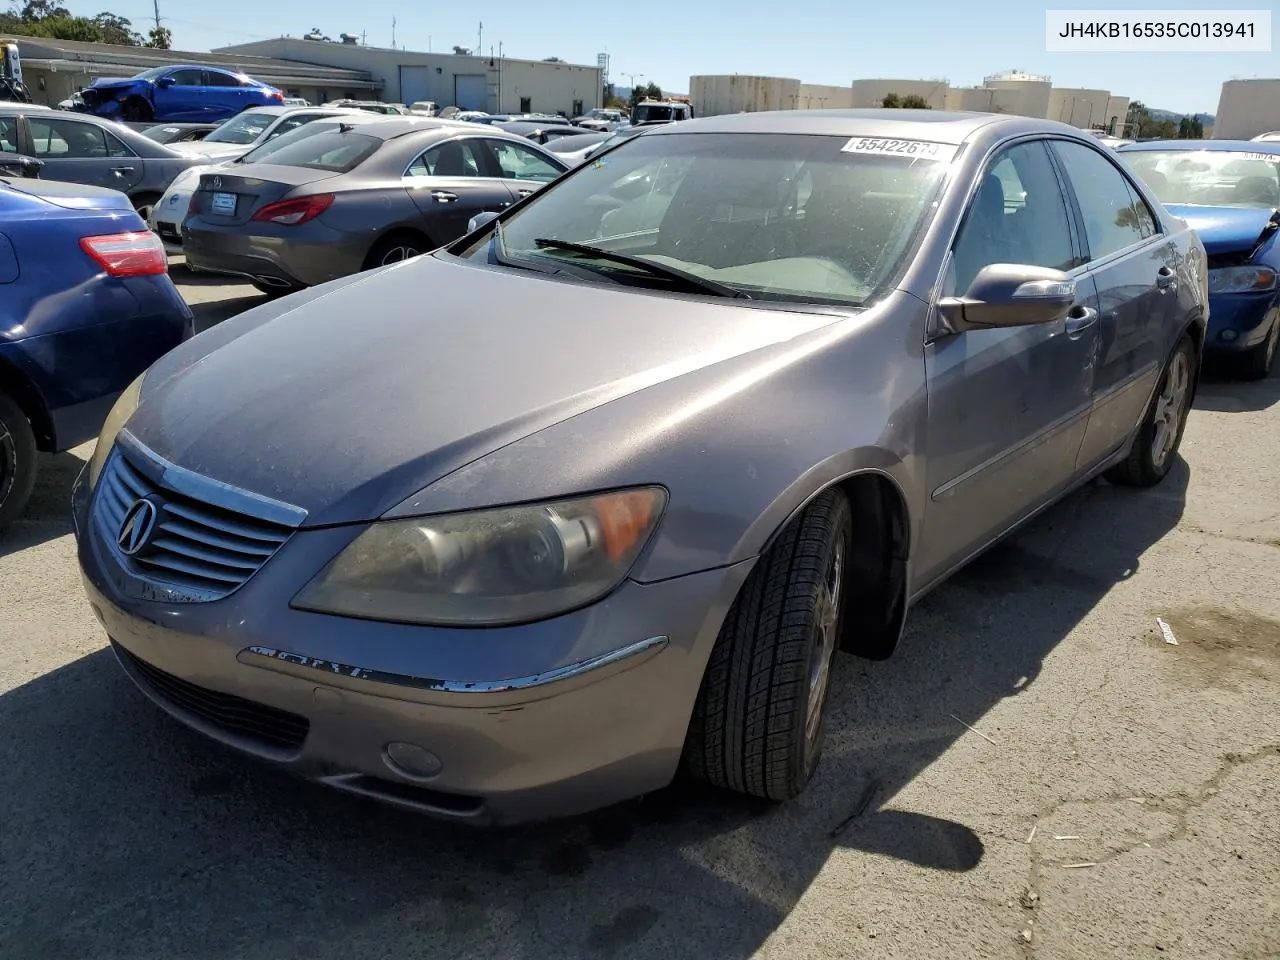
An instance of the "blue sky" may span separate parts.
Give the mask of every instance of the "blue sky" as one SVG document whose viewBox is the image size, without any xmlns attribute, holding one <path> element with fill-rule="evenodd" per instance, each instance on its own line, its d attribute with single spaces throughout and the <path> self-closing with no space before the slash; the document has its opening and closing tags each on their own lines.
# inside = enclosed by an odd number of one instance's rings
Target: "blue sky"
<svg viewBox="0 0 1280 960">
<path fill-rule="evenodd" d="M 483 20 L 484 50 L 501 42 L 506 55 L 536 59 L 556 55 L 572 62 L 594 63 L 598 52 L 609 52 L 613 81 L 627 86 L 625 74 L 637 73 L 671 91 L 686 92 L 691 73 L 737 73 L 795 77 L 807 82 L 846 85 L 858 77 L 945 78 L 955 85 L 976 85 L 988 74 L 1011 69 L 1048 74 L 1058 86 L 1102 88 L 1165 110 L 1214 112 L 1224 79 L 1280 75 L 1280 53 L 1228 54 L 1182 53 L 1138 54 L 1046 53 L 1044 7 L 1010 0 L 918 0 L 857 4 L 842 0 L 807 0 L 746 4 L 653 0 L 640 4 L 604 4 L 566 0 L 539 4 L 513 0 L 489 0 L 482 4 L 404 2 L 400 0 L 312 0 L 301 14 L 302 5 L 241 0 L 159 0 L 178 49 L 196 50 L 286 34 L 300 36 L 316 26 L 329 36 L 366 31 L 369 45 L 390 46 L 392 17 L 396 18 L 396 46 L 437 50 L 476 45 L 478 21 Z M 1054 0 L 1052 8 L 1202 9 L 1228 7 L 1272 10 L 1275 22 L 1278 0 L 1226 0 L 1068 3 Z M 150 0 L 105 0 L 90 11 L 78 0 L 69 0 L 73 12 L 92 14 L 101 6 L 128 18 L 145 31 L 152 17 Z"/>
</svg>

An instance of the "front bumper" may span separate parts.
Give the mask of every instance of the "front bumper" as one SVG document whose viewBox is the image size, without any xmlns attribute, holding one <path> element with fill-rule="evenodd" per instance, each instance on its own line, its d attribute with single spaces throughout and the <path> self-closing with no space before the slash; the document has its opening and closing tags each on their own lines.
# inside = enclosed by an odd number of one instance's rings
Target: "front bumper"
<svg viewBox="0 0 1280 960">
<path fill-rule="evenodd" d="M 167 604 L 130 600 L 118 587 L 122 568 L 88 519 L 91 500 L 82 476 L 73 495 L 79 556 L 85 588 L 124 669 L 148 696 L 176 718 L 214 739 L 306 778 L 438 817 L 474 823 L 508 823 L 573 815 L 658 789 L 670 781 L 678 766 L 688 721 L 719 626 L 752 562 L 648 585 L 629 582 L 594 606 L 537 624 L 497 629 L 451 630 L 362 621 L 291 610 L 286 603 L 326 559 L 352 540 L 363 526 L 299 531 L 262 570 L 227 598 L 207 603 Z M 435 760 L 439 771 L 422 776 L 394 764 L 389 744 L 411 744 Z"/>
<path fill-rule="evenodd" d="M 170 187 L 154 207 L 151 216 L 150 229 L 158 235 L 163 243 L 167 252 L 171 254 L 183 254 L 183 244 L 181 228 L 186 216 L 192 193 L 191 187 Z"/>
<path fill-rule="evenodd" d="M 1228 294 L 1211 294 L 1209 304 L 1209 316 L 1205 346 L 1206 351 L 1239 352 L 1255 347 L 1263 342 L 1274 323 L 1280 322 L 1280 298 L 1275 291 L 1264 293 Z"/>
<path fill-rule="evenodd" d="M 362 268 L 364 254 L 349 235 L 330 229 L 318 220 L 296 227 L 262 224 L 227 226 L 209 224 L 197 217 L 181 225 L 180 234 L 188 265 L 198 270 L 244 276 L 268 286 L 284 290 L 314 286 L 358 272 Z"/>
</svg>

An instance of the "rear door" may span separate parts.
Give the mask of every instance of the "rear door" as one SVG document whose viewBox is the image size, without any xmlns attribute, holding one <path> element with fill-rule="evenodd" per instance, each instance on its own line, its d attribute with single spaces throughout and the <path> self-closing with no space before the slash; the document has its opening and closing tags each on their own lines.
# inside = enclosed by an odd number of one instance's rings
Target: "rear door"
<svg viewBox="0 0 1280 960">
<path fill-rule="evenodd" d="M 214 117 L 230 117 L 236 115 L 251 103 L 248 89 L 242 85 L 241 79 L 230 73 L 210 68 L 203 71 L 204 98 L 207 111 Z"/>
<path fill-rule="evenodd" d="M 1080 469 L 1090 468 L 1128 442 L 1145 409 L 1164 358 L 1159 353 L 1176 308 L 1176 247 L 1171 239 L 1159 231 L 1156 218 L 1121 166 L 1106 151 L 1071 141 L 1052 141 L 1052 149 L 1071 188 L 1069 195 L 1083 235 L 1088 272 L 1097 288 L 1100 312 L 1098 361 L 1094 373 L 1094 406 L 1079 456 Z"/>
<path fill-rule="evenodd" d="M 547 153 L 517 141 L 490 139 L 485 141 L 497 163 L 498 172 L 517 200 L 527 197 L 548 183 L 558 178 L 568 167 L 563 161 L 552 157 Z"/>
<path fill-rule="evenodd" d="M 1078 277 L 1079 301 L 1067 318 L 1050 324 L 949 333 L 936 327 L 926 350 L 928 408 L 926 476 L 930 495 L 918 568 L 925 582 L 953 568 L 1063 490 L 1071 479 L 1089 417 L 1098 331 L 1096 301 L 1090 280 Z M 1015 263 L 1075 271 L 1080 255 L 1064 187 L 1045 141 L 1032 138 L 1002 149 L 988 163 L 955 242 L 941 296 L 962 295 L 982 267 L 995 263 Z"/>
<path fill-rule="evenodd" d="M 142 180 L 144 162 L 102 125 L 91 121 L 67 118 L 64 114 L 50 115 L 32 113 L 27 115 L 27 127 L 33 155 L 45 163 L 41 178 L 93 185 L 129 192 Z"/>
<path fill-rule="evenodd" d="M 494 175 L 494 160 L 486 148 L 485 141 L 478 138 L 459 138 L 436 144 L 425 150 L 408 165 L 403 178 L 405 189 L 426 221 L 426 230 L 434 243 L 443 244 L 463 235 L 471 218 L 482 211 L 498 212 L 512 204 L 512 195 L 502 180 Z"/>
</svg>

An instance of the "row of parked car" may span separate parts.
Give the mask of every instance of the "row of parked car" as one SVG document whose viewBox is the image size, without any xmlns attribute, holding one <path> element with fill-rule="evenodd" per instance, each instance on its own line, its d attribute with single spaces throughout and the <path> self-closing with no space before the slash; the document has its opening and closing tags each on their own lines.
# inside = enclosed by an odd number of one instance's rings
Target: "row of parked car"
<svg viewBox="0 0 1280 960">
<path fill-rule="evenodd" d="M 520 132 L 453 119 L 353 114 L 320 117 L 272 136 L 280 111 L 230 158 L 194 161 L 170 221 L 191 266 L 245 275 L 271 293 L 318 288 L 258 307 L 191 340 L 191 315 L 168 280 L 163 248 L 122 192 L 28 177 L 0 181 L 0 434 L 0 524 L 13 518 L 31 487 L 35 451 L 63 449 L 103 429 L 72 495 L 79 556 L 88 595 L 128 676 L 171 715 L 221 742 L 337 788 L 458 821 L 510 821 L 573 813 L 664 786 L 680 769 L 719 786 L 779 801 L 799 795 L 819 765 L 832 661 L 838 648 L 876 659 L 892 655 L 911 605 L 978 553 L 1071 489 L 1100 474 L 1133 487 L 1159 484 L 1172 468 L 1207 351 L 1233 352 L 1251 377 L 1268 372 L 1280 333 L 1280 144 L 1215 141 L 1106 145 L 1065 125 L 1025 117 L 866 111 L 720 117 L 633 131 L 576 168 Z M 41 113 L 4 110 L 22 148 L 47 133 Z M 89 118 L 109 154 L 127 141 Z"/>
</svg>

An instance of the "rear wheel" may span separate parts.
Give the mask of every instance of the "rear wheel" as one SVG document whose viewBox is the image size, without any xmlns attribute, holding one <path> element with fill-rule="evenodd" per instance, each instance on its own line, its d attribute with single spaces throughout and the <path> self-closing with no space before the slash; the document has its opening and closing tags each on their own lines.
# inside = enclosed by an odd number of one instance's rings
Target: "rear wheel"
<svg viewBox="0 0 1280 960">
<path fill-rule="evenodd" d="M 0 393 L 0 532 L 16 519 L 25 507 L 34 488 L 37 465 L 37 448 L 32 426 L 23 412 L 5 393 Z"/>
<path fill-rule="evenodd" d="M 1107 472 L 1107 479 L 1119 484 L 1134 486 L 1152 486 L 1160 482 L 1172 467 L 1182 436 L 1192 401 L 1197 374 L 1197 352 L 1190 336 L 1184 335 L 1165 366 L 1155 395 L 1142 422 L 1126 459 Z"/>
<path fill-rule="evenodd" d="M 140 194 L 130 198 L 135 210 L 143 220 L 149 230 L 151 227 L 151 219 L 156 203 L 161 199 L 160 195 L 152 193 Z"/>
<path fill-rule="evenodd" d="M 273 286 L 255 280 L 251 282 L 253 287 L 259 291 L 267 295 L 273 299 L 285 296 L 293 292 L 294 288 Z"/>
<path fill-rule="evenodd" d="M 407 232 L 388 235 L 382 239 L 372 247 L 364 265 L 366 270 L 388 265 L 419 256 L 435 248 L 424 235 Z"/>
<path fill-rule="evenodd" d="M 1260 380 L 1266 378 L 1271 371 L 1280 341 L 1280 320 L 1276 320 L 1272 325 L 1265 340 L 1261 343 L 1241 354 L 1238 359 L 1240 376 L 1249 380 Z"/>
<path fill-rule="evenodd" d="M 717 786 L 772 800 L 785 800 L 800 794 L 813 776 L 823 749 L 830 674 L 839 637 L 845 565 L 853 544 L 850 506 L 842 490 L 824 491 L 784 532 L 760 560 L 730 610 L 712 652 L 686 738 L 683 764 L 690 774 Z"/>
</svg>

